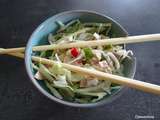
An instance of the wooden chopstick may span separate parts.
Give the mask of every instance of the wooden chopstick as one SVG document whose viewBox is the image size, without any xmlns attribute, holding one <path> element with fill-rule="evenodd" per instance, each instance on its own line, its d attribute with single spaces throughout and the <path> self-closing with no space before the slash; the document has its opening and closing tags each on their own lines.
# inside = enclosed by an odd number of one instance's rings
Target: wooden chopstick
<svg viewBox="0 0 160 120">
<path fill-rule="evenodd" d="M 86 47 L 99 46 L 110 45 L 110 44 L 114 45 L 121 44 L 136 43 L 145 42 L 160 41 L 160 34 L 150 34 L 146 35 L 131 36 L 127 37 L 114 38 L 106 39 L 97 40 L 85 41 L 79 41 L 71 43 L 63 44 L 59 44 L 47 45 L 35 46 L 33 47 L 33 51 L 43 51 L 47 50 L 62 49 L 70 48 L 75 47 Z M 24 52 L 25 48 L 26 47 L 21 47 L 17 48 L 10 48 L 2 50 L 0 50 L 0 54 L 4 54 L 14 52 Z"/>
<path fill-rule="evenodd" d="M 146 92 L 155 94 L 160 95 L 160 86 L 153 84 L 145 82 L 132 79 L 120 76 L 107 73 L 102 72 L 95 70 L 94 71 L 89 69 L 84 68 L 72 65 L 64 63 L 61 63 L 64 68 L 65 66 L 65 68 L 70 70 L 76 72 L 89 75 L 96 77 L 103 78 L 105 80 L 110 80 L 111 82 L 119 84 L 133 88 Z M 55 63 L 54 61 L 47 59 L 34 56 L 32 56 L 32 60 L 36 62 L 40 62 L 44 64 L 50 65 L 54 65 Z M 7 53 L 10 55 L 15 56 L 20 58 L 24 58 L 24 54 L 20 53 Z M 0 48 L 1 51 L 4 48 Z"/>
<path fill-rule="evenodd" d="M 6 54 L 17 57 L 22 58 L 24 58 L 24 54 L 22 53 L 6 53 Z M 0 48 L 0 52 L 2 50 L 6 50 L 4 48 Z"/>
<path fill-rule="evenodd" d="M 103 78 L 103 80 L 109 80 L 114 83 L 117 83 L 118 84 L 127 86 L 133 88 L 146 92 L 160 95 L 160 86 L 153 84 L 145 82 L 132 79 L 120 76 L 107 73 L 101 72 L 102 71 L 92 70 L 88 69 L 72 65 L 64 63 L 61 63 L 63 67 L 72 71 L 80 73 L 89 75 L 100 78 Z M 54 61 L 47 59 L 34 56 L 32 56 L 32 60 L 34 61 L 44 63 L 42 64 L 54 65 L 55 63 Z"/>
</svg>

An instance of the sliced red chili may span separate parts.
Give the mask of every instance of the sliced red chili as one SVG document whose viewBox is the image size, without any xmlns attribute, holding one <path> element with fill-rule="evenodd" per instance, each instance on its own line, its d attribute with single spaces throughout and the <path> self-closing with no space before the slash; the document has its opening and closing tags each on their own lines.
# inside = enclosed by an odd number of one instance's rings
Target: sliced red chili
<svg viewBox="0 0 160 120">
<path fill-rule="evenodd" d="M 71 54 L 73 57 L 77 57 L 79 54 L 79 52 L 77 48 L 72 48 L 71 50 Z"/>
</svg>

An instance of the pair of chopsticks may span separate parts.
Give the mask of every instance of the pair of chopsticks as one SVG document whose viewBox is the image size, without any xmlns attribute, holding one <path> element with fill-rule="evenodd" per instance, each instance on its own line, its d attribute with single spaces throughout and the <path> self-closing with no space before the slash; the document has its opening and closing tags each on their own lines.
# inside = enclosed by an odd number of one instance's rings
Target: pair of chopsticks
<svg viewBox="0 0 160 120">
<path fill-rule="evenodd" d="M 149 35 L 143 35 L 126 37 L 116 38 L 106 39 L 94 41 L 83 41 L 65 44 L 51 45 L 47 45 L 37 46 L 33 47 L 33 51 L 54 50 L 55 49 L 63 49 L 75 47 L 86 47 L 97 46 L 102 45 L 102 46 L 111 44 L 113 45 L 131 43 L 149 42 L 154 41 L 160 41 L 160 34 L 151 34 Z M 95 70 L 91 70 L 84 68 L 68 64 L 64 63 L 61 63 L 63 67 L 72 71 L 81 73 L 89 75 L 96 77 L 102 78 L 105 80 L 110 80 L 111 82 L 123 85 L 140 90 L 146 92 L 160 95 L 160 86 L 153 84 L 145 82 L 132 79 L 120 76 L 102 72 Z M 22 47 L 20 48 L 12 48 L 6 49 L 0 48 L 0 54 L 7 54 L 18 57 L 23 58 L 24 58 L 24 54 L 23 54 L 19 52 L 24 52 L 25 48 L 26 47 Z M 32 60 L 36 62 L 40 62 L 44 64 L 53 65 L 55 64 L 55 61 L 39 57 L 33 56 L 32 55 Z"/>
</svg>

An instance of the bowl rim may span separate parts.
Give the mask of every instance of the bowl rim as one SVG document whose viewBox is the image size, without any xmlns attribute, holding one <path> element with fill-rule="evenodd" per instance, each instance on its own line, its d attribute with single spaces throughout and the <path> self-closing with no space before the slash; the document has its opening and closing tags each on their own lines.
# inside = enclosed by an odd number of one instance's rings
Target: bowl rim
<svg viewBox="0 0 160 120">
<path fill-rule="evenodd" d="M 38 90 L 38 91 L 51 100 L 57 102 L 57 103 L 69 106 L 83 108 L 87 108 L 92 107 L 99 106 L 110 103 L 116 99 L 120 96 L 123 95 L 121 94 L 129 88 L 127 87 L 123 87 L 119 90 L 112 96 L 111 97 L 110 99 L 106 99 L 105 101 L 101 101 L 93 103 L 87 103 L 83 104 L 77 103 L 72 103 L 68 101 L 61 100 L 52 95 L 42 88 L 34 78 L 31 70 L 29 66 L 30 62 L 30 57 L 28 55 L 32 52 L 27 48 L 29 48 L 32 42 L 32 38 L 37 31 L 42 28 L 42 26 L 49 20 L 54 18 L 52 17 L 56 18 L 60 16 L 61 16 L 72 13 L 80 13 L 78 12 L 83 13 L 94 14 L 100 16 L 101 16 L 110 20 L 116 24 L 117 26 L 121 28 L 126 35 L 127 36 L 128 36 L 128 32 L 117 22 L 110 17 L 100 13 L 94 11 L 86 10 L 69 10 L 71 11 L 67 11 L 59 13 L 48 18 L 39 25 L 34 31 L 31 35 L 27 43 L 26 49 L 25 52 L 25 67 L 28 75 L 30 79 L 30 80 Z M 133 78 L 135 74 L 136 68 L 136 62 L 135 65 L 135 70 L 134 70 L 132 75 L 131 77 Z"/>
</svg>

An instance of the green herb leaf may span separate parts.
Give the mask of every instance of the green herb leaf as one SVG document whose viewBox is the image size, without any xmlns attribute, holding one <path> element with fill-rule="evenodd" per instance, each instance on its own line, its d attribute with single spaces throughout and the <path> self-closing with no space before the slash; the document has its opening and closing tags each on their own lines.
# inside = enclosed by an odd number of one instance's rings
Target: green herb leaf
<svg viewBox="0 0 160 120">
<path fill-rule="evenodd" d="M 52 50 L 46 50 L 48 51 L 43 51 L 40 53 L 40 57 L 47 58 L 51 56 L 52 56 L 53 52 Z"/>
<path fill-rule="evenodd" d="M 108 94 L 105 92 L 93 92 L 95 93 L 89 92 L 79 92 L 79 94 L 86 96 L 92 96 L 93 97 L 92 102 L 95 102 L 101 99 L 106 95 Z"/>
<path fill-rule="evenodd" d="M 53 87 L 51 86 L 49 82 L 45 81 L 46 85 L 49 89 L 52 94 L 56 97 L 60 99 L 64 99 L 63 98 L 59 92 Z"/>
<path fill-rule="evenodd" d="M 83 49 L 85 56 L 86 60 L 88 60 L 92 59 L 93 55 L 94 56 L 92 52 L 92 49 L 90 48 L 85 48 Z"/>
</svg>

